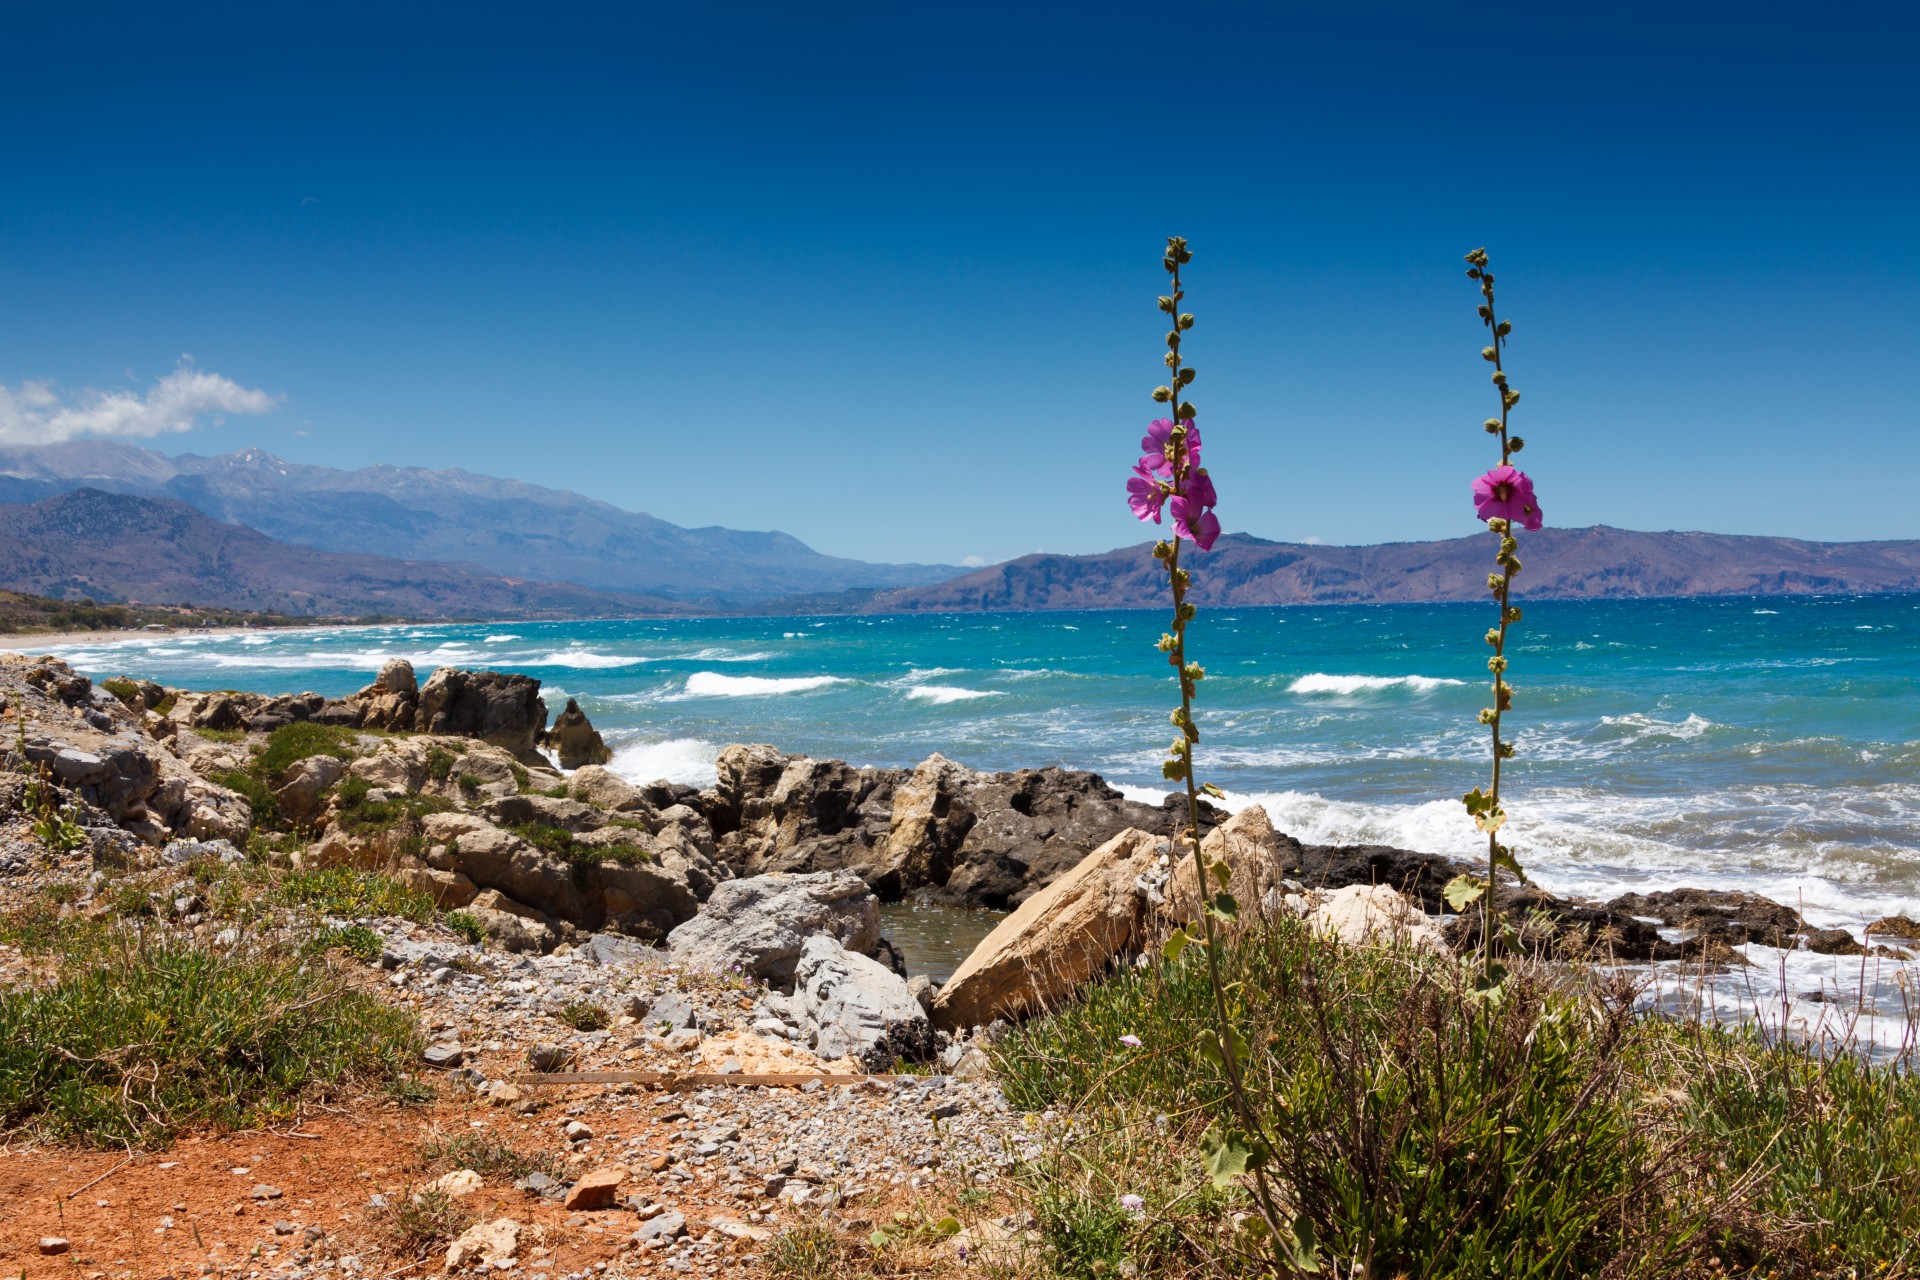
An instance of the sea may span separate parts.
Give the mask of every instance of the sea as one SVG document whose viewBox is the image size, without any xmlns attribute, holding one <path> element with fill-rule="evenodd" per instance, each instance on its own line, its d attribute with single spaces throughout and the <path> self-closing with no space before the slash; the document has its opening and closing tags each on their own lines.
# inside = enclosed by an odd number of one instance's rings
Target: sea
<svg viewBox="0 0 1920 1280">
<path fill-rule="evenodd" d="M 1592 898 L 1681 886 L 1750 890 L 1800 908 L 1811 922 L 1855 929 L 1888 914 L 1920 918 L 1920 595 L 1526 602 L 1508 648 L 1515 703 L 1506 723 L 1518 753 L 1503 775 L 1513 845 L 1532 876 L 1550 891 Z M 441 664 L 522 672 L 539 678 L 552 713 L 576 698 L 616 752 L 612 768 L 631 779 L 710 783 L 716 754 L 729 742 L 761 742 L 865 765 L 912 765 L 935 751 L 980 770 L 1055 765 L 1096 771 L 1133 796 L 1156 799 L 1177 688 L 1156 643 L 1168 619 L 1154 610 L 940 615 L 534 622 L 303 629 L 224 635 L 166 633 L 67 647 L 59 653 L 92 676 L 127 675 L 190 688 L 345 694 L 365 686 L 383 662 L 405 656 L 422 675 Z M 1459 797 L 1488 778 L 1486 632 L 1495 612 L 1489 603 L 1215 609 L 1201 612 L 1190 633 L 1190 655 L 1207 669 L 1197 702 L 1199 774 L 1227 791 L 1230 805 L 1263 804 L 1279 827 L 1306 842 L 1374 842 L 1471 857 L 1485 848 Z M 1695 1001 L 1791 1005 L 1813 991 L 1852 984 L 1855 1008 L 1892 1019 L 1913 996 L 1913 966 L 1751 950 L 1755 964 L 1732 997 L 1698 988 Z M 1848 1007 L 1828 994 L 1802 1016 Z"/>
</svg>

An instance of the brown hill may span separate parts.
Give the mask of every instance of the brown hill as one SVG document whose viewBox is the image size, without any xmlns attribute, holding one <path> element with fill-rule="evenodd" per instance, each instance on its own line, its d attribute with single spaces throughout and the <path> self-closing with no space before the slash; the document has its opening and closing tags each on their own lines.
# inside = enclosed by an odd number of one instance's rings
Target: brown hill
<svg viewBox="0 0 1920 1280">
<path fill-rule="evenodd" d="M 1683 532 L 1639 532 L 1600 526 L 1522 534 L 1522 591 L 1527 598 L 1616 598 L 1713 595 L 1833 594 L 1920 592 L 1920 541 L 1817 543 L 1791 539 Z M 1198 603 L 1245 606 L 1320 603 L 1426 602 L 1483 599 L 1496 545 L 1491 534 L 1432 542 L 1350 547 L 1280 543 L 1239 534 L 1223 536 L 1208 554 L 1187 550 L 1184 562 L 1196 568 L 1194 598 Z M 1165 577 L 1146 542 L 1091 556 L 1032 554 L 934 586 L 877 592 L 858 606 L 867 613 L 1164 607 Z"/>
<path fill-rule="evenodd" d="M 418 618 L 597 617 L 684 613 L 688 607 L 672 601 L 492 575 L 470 566 L 321 551 L 275 540 L 251 529 L 210 519 L 184 503 L 80 489 L 30 504 L 0 506 L 0 588 L 69 600 L 87 598 L 104 603 L 182 604 L 296 615 L 394 615 Z"/>
</svg>

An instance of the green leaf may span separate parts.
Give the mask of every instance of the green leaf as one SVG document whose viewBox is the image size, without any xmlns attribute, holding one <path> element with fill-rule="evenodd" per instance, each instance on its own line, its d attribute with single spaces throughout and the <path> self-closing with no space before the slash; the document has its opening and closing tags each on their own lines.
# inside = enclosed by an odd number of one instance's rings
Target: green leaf
<svg viewBox="0 0 1920 1280">
<path fill-rule="evenodd" d="M 1246 1174 L 1255 1155 L 1254 1150 L 1243 1134 L 1236 1131 L 1210 1128 L 1202 1138 L 1201 1147 L 1203 1168 L 1216 1189 L 1224 1189 Z"/>
<path fill-rule="evenodd" d="M 1504 811 L 1496 808 L 1485 811 L 1476 815 L 1475 820 L 1476 826 L 1482 831 L 1490 834 L 1495 832 L 1503 826 L 1507 816 Z"/>
<path fill-rule="evenodd" d="M 1231 923 L 1238 919 L 1239 904 L 1231 893 L 1222 892 L 1214 896 L 1208 907 L 1209 913 L 1224 922 Z"/>
<path fill-rule="evenodd" d="M 892 1243 L 891 1237 L 885 1232 L 876 1228 L 869 1237 L 869 1243 L 875 1250 L 884 1250 Z"/>
<path fill-rule="evenodd" d="M 1484 894 L 1486 887 L 1485 883 L 1477 878 L 1465 875 L 1457 875 L 1443 888 L 1443 895 L 1448 904 L 1457 912 L 1462 912 L 1469 905 L 1476 901 Z"/>
<path fill-rule="evenodd" d="M 1224 800 L 1226 798 L 1223 790 L 1215 784 L 1209 782 L 1202 785 L 1200 789 L 1203 793 L 1211 797 Z"/>
<path fill-rule="evenodd" d="M 1527 880 L 1526 873 L 1510 850 L 1502 846 L 1497 848 L 1494 854 L 1494 862 L 1499 866 L 1509 871 L 1523 882 Z"/>
<path fill-rule="evenodd" d="M 1216 860 L 1211 863 L 1209 869 L 1219 887 L 1225 889 L 1230 885 L 1232 870 L 1228 863 L 1223 860 Z"/>
<path fill-rule="evenodd" d="M 1477 788 L 1463 796 L 1463 803 L 1470 814 L 1479 814 L 1486 811 L 1491 803 L 1490 798 L 1484 794 L 1480 788 Z"/>
<path fill-rule="evenodd" d="M 1291 1251 L 1293 1264 L 1296 1269 L 1307 1274 L 1318 1274 L 1320 1270 L 1317 1260 L 1317 1238 L 1312 1222 L 1305 1214 L 1296 1217 L 1292 1224 L 1293 1244 Z"/>
<path fill-rule="evenodd" d="M 932 1225 L 931 1231 L 943 1237 L 949 1237 L 958 1233 L 963 1227 L 956 1217 L 948 1216 L 940 1219 Z"/>
<path fill-rule="evenodd" d="M 1198 1048 L 1200 1056 L 1216 1067 L 1224 1067 L 1224 1059 L 1219 1043 L 1214 1039 L 1209 1037 L 1200 1041 Z"/>
<path fill-rule="evenodd" d="M 1194 940 L 1183 928 L 1173 932 L 1163 945 L 1163 959 L 1168 962 L 1176 961 L 1185 949 Z"/>
</svg>

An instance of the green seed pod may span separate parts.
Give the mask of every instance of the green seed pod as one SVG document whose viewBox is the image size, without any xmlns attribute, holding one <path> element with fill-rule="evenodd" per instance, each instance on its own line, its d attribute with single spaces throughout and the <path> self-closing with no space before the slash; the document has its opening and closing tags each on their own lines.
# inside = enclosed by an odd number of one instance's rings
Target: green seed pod
<svg viewBox="0 0 1920 1280">
<path fill-rule="evenodd" d="M 1194 317 L 1192 313 L 1181 313 L 1178 318 L 1178 327 L 1182 330 L 1190 330 L 1194 324 Z"/>
<path fill-rule="evenodd" d="M 1505 372 L 1501 370 L 1497 370 L 1491 375 L 1491 379 L 1496 385 L 1503 386 L 1507 383 L 1507 376 Z"/>
<path fill-rule="evenodd" d="M 1483 347 L 1482 354 L 1482 358 L 1489 362 L 1494 362 L 1497 358 L 1497 351 L 1493 346 Z"/>
<path fill-rule="evenodd" d="M 1499 322 L 1496 332 L 1499 336 L 1504 337 L 1511 333 L 1512 327 L 1510 320 L 1503 320 Z"/>
<path fill-rule="evenodd" d="M 1171 401 L 1173 397 L 1173 393 L 1171 389 L 1165 386 L 1160 386 L 1155 388 L 1152 394 L 1152 399 L 1157 402 L 1164 403 Z"/>
<path fill-rule="evenodd" d="M 1175 305 L 1174 299 L 1168 296 L 1160 296 L 1157 300 L 1159 310 L 1168 314 L 1173 314 Z"/>
<path fill-rule="evenodd" d="M 1516 390 L 1507 390 L 1504 395 L 1504 402 L 1506 407 L 1510 409 L 1518 404 L 1521 398 L 1520 393 Z"/>
<path fill-rule="evenodd" d="M 1183 401 L 1178 405 L 1177 416 L 1180 420 L 1187 420 L 1195 418 L 1197 414 L 1195 409 L 1190 402 Z"/>
<path fill-rule="evenodd" d="M 1490 309 L 1486 304 L 1482 304 L 1477 307 L 1477 313 L 1482 319 L 1490 319 Z"/>
<path fill-rule="evenodd" d="M 1514 436 L 1509 439 L 1507 447 L 1509 452 L 1514 453 L 1518 453 L 1524 448 L 1525 444 L 1524 438 L 1518 436 Z"/>
<path fill-rule="evenodd" d="M 1191 384 L 1197 377 L 1197 372 L 1193 367 L 1188 367 L 1181 370 L 1178 375 L 1180 384 L 1183 387 Z"/>
</svg>

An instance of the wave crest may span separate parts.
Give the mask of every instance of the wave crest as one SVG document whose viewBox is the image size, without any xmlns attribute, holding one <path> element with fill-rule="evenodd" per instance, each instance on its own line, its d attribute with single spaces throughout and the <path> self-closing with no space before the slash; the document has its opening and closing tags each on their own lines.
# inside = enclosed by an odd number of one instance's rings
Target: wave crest
<svg viewBox="0 0 1920 1280">
<path fill-rule="evenodd" d="M 1325 694 L 1346 695 L 1400 688 L 1406 688 L 1418 693 L 1425 693 L 1441 687 L 1465 685 L 1463 680 L 1413 675 L 1387 677 L 1360 675 L 1341 675 L 1316 672 L 1301 676 L 1289 684 L 1288 691 L 1297 694 Z"/>
</svg>

